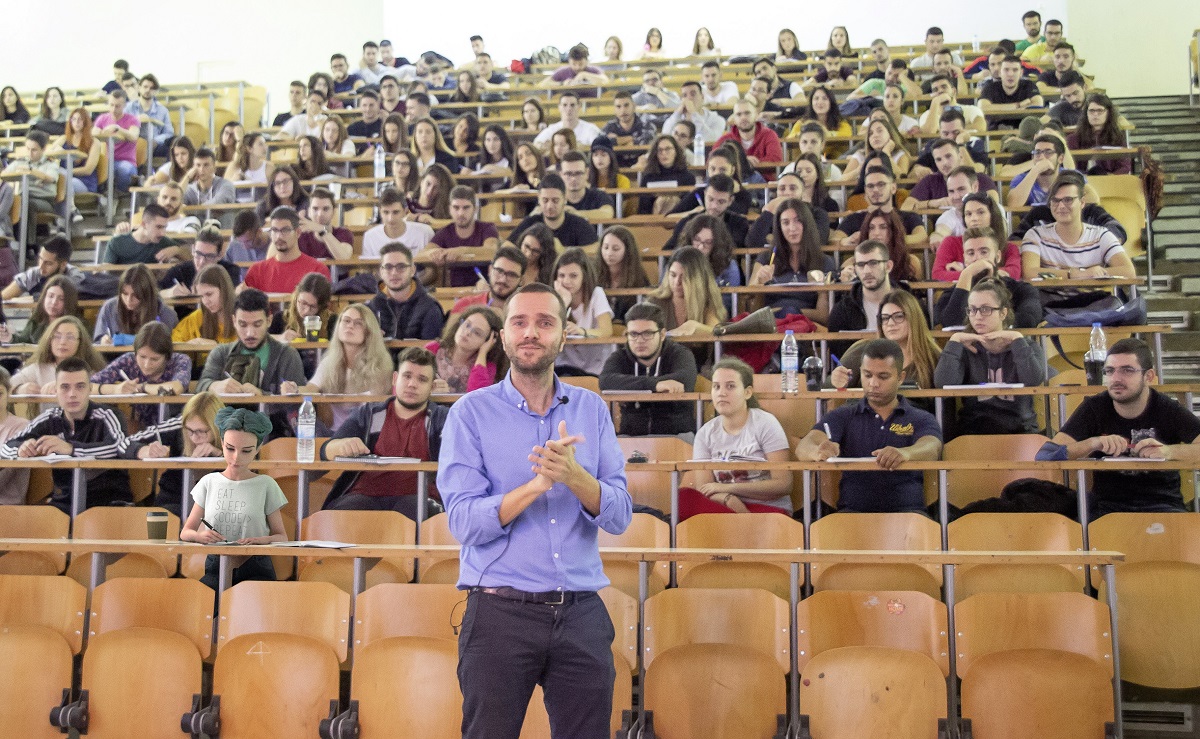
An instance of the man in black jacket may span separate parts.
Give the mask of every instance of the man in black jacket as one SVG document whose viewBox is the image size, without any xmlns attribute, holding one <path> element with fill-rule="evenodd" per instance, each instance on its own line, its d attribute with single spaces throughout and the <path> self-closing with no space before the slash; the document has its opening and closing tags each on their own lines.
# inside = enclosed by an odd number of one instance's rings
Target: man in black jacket
<svg viewBox="0 0 1200 739">
<path fill-rule="evenodd" d="M 839 293 L 836 302 L 830 312 L 828 326 L 829 332 L 876 331 L 878 327 L 878 313 L 884 299 L 893 289 L 902 289 L 911 291 L 906 283 L 892 283 L 889 276 L 894 263 L 889 259 L 888 247 L 880 241 L 869 240 L 861 243 L 856 247 L 854 255 L 854 269 L 857 280 L 849 293 Z M 840 355 L 855 342 L 851 340 L 830 342 L 830 352 Z"/>
<path fill-rule="evenodd" d="M 381 282 L 378 293 L 369 301 L 368 306 L 378 319 L 383 336 L 389 339 L 411 339 L 434 340 L 440 336 L 444 325 L 444 314 L 438 301 L 428 294 L 418 280 L 414 279 L 414 261 L 410 249 L 399 242 L 392 242 L 381 247 L 379 274 Z"/>
<path fill-rule="evenodd" d="M 51 454 L 102 459 L 116 459 L 126 433 L 125 417 L 111 407 L 90 402 L 91 368 L 81 358 L 73 357 L 60 362 L 54 375 L 58 406 L 44 412 L 32 421 L 25 431 L 0 447 L 0 459 L 43 457 Z M 132 497 L 128 473 L 124 470 L 93 469 L 85 471 L 87 490 L 86 508 L 117 503 L 131 503 Z M 54 469 L 53 476 L 55 490 L 50 503 L 69 514 L 72 509 L 72 470 Z"/>
<path fill-rule="evenodd" d="M 996 277 L 1003 264 L 1003 247 L 999 237 L 989 226 L 967 229 L 963 236 L 963 257 L 964 267 L 954 287 L 943 292 L 934 309 L 934 324 L 942 326 L 967 326 L 967 298 L 972 287 L 979 279 Z M 1029 283 L 1000 274 L 999 279 L 1008 289 L 1013 299 L 1013 328 L 1033 328 L 1039 325 L 1043 318 L 1042 302 L 1038 289 Z"/>
<path fill-rule="evenodd" d="M 707 185 L 703 190 L 704 207 L 686 215 L 675 227 L 672 234 L 663 246 L 664 250 L 672 250 L 679 246 L 687 246 L 691 244 L 679 244 L 679 239 L 690 220 L 703 213 L 722 219 L 729 230 L 736 248 L 743 246 L 750 228 L 748 218 L 735 212 L 731 206 L 735 197 L 735 181 L 727 175 L 720 174 L 710 178 Z"/>
<path fill-rule="evenodd" d="M 366 455 L 381 457 L 408 457 L 424 461 L 435 460 L 439 457 L 442 430 L 448 411 L 445 406 L 429 403 L 435 372 L 435 356 L 423 348 L 409 347 L 400 354 L 394 380 L 394 397 L 386 402 L 362 405 L 321 448 L 321 459 L 326 462 L 341 457 L 360 457 Z M 345 472 L 336 481 L 323 507 L 338 510 L 395 510 L 415 521 L 417 512 L 417 473 L 396 471 L 382 464 L 378 472 Z M 442 511 L 432 475 L 426 475 L 429 483 L 425 518 Z"/>
<path fill-rule="evenodd" d="M 666 337 L 664 312 L 658 305 L 640 302 L 626 311 L 626 345 L 609 356 L 600 376 L 601 390 L 661 393 L 693 392 L 697 373 L 694 356 L 690 350 Z M 620 434 L 634 436 L 657 435 L 694 435 L 696 428 L 694 404 L 687 402 L 637 402 L 621 403 Z"/>
</svg>

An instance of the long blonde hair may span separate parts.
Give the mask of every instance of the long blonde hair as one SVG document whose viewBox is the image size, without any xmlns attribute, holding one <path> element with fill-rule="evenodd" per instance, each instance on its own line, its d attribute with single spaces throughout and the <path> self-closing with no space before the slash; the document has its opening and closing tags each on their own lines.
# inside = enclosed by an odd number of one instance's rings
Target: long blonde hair
<svg viewBox="0 0 1200 739">
<path fill-rule="evenodd" d="M 671 264 L 680 263 L 684 269 L 684 295 L 688 320 L 694 320 L 704 323 L 710 312 L 716 316 L 718 321 L 724 321 L 727 316 L 708 258 L 696 248 L 689 246 L 675 249 L 667 265 L 660 285 L 649 297 L 664 302 L 669 316 L 675 315 L 669 306 L 673 297 L 668 274 Z"/>
<path fill-rule="evenodd" d="M 183 442 L 183 456 L 192 456 L 195 446 L 184 425 L 191 417 L 199 417 L 205 422 L 209 429 L 213 440 L 213 446 L 219 449 L 221 446 L 220 441 L 222 436 L 216 425 L 216 415 L 225 405 L 218 395 L 212 392 L 206 391 L 194 394 L 184 406 L 180 415 L 180 432 Z"/>
<path fill-rule="evenodd" d="M 336 330 L 330 340 L 328 348 L 317 371 L 324 376 L 322 392 L 335 394 L 371 392 L 384 395 L 390 391 L 392 374 L 395 370 L 393 359 L 385 344 L 377 318 L 367 306 L 356 302 L 343 310 L 342 317 L 351 312 L 357 313 L 364 323 L 365 331 L 364 344 L 362 350 L 352 366 L 347 364 L 347 352 Z"/>
<path fill-rule="evenodd" d="M 65 315 L 53 320 L 42 334 L 28 361 L 27 366 L 42 364 L 58 365 L 58 361 L 53 356 L 51 345 L 54 334 L 58 327 L 64 324 L 70 324 L 75 327 L 79 335 L 78 345 L 74 357 L 83 359 L 94 372 L 104 368 L 107 364 L 96 350 L 83 323 L 75 315 Z"/>
</svg>

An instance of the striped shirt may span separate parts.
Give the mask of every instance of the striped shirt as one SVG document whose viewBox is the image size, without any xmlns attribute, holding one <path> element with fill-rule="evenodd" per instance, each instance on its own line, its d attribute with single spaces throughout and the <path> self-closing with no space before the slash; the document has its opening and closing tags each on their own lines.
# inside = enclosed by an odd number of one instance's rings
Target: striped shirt
<svg viewBox="0 0 1200 739">
<path fill-rule="evenodd" d="M 1107 266 L 1116 255 L 1125 253 L 1122 245 L 1110 231 L 1100 226 L 1084 224 L 1080 238 L 1073 244 L 1065 243 L 1056 230 L 1055 223 L 1032 227 L 1027 232 L 1021 246 L 1021 253 L 1038 253 L 1042 267 L 1065 269 Z"/>
</svg>

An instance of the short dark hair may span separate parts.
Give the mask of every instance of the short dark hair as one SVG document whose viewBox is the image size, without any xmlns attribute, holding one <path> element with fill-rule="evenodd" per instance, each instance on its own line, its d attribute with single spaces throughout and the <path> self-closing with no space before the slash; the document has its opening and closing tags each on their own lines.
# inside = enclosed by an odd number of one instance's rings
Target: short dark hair
<svg viewBox="0 0 1200 739">
<path fill-rule="evenodd" d="M 1086 84 L 1082 74 L 1075 70 L 1069 70 L 1061 78 L 1058 85 L 1060 89 L 1072 85 L 1078 85 L 1082 88 L 1086 88 Z"/>
<path fill-rule="evenodd" d="M 735 183 L 732 177 L 722 174 L 718 174 L 709 179 L 707 186 L 715 191 L 730 194 L 735 193 Z"/>
<path fill-rule="evenodd" d="M 124 100 L 128 100 L 128 97 L 124 90 L 120 88 L 115 88 L 109 92 L 109 95 L 118 99 Z"/>
<path fill-rule="evenodd" d="M 65 359 L 58 363 L 55 371 L 56 375 L 62 373 L 85 372 L 90 375 L 92 372 L 92 367 L 81 357 L 77 356 L 73 356 Z"/>
<path fill-rule="evenodd" d="M 865 172 L 864 177 L 874 174 L 879 174 L 884 176 L 891 181 L 895 181 L 895 177 L 894 172 L 886 167 L 878 166 L 870 166 Z"/>
<path fill-rule="evenodd" d="M 951 170 L 946 176 L 946 180 L 953 176 L 962 175 L 966 177 L 971 184 L 978 184 L 978 174 L 972 165 L 961 165 Z"/>
<path fill-rule="evenodd" d="M 148 203 L 143 209 L 142 214 L 143 222 L 148 218 L 161 218 L 169 220 L 170 216 L 166 209 L 156 203 Z"/>
<path fill-rule="evenodd" d="M 476 196 L 475 190 L 468 185 L 455 185 L 450 191 L 449 196 L 449 200 L 470 200 L 473 204 Z"/>
<path fill-rule="evenodd" d="M 1014 63 L 1020 66 L 1021 62 L 1020 58 L 1012 54 L 1007 54 L 1000 62 L 1001 65 L 1009 63 Z"/>
<path fill-rule="evenodd" d="M 1139 365 L 1143 371 L 1154 369 L 1154 356 L 1148 344 L 1141 339 L 1130 337 L 1115 342 L 1108 350 L 1108 355 L 1121 354 L 1132 354 L 1136 355 Z"/>
<path fill-rule="evenodd" d="M 880 241 L 867 239 L 859 243 L 855 250 L 855 254 L 868 254 L 874 252 L 882 253 L 886 257 L 890 258 L 890 251 L 888 245 Z M 871 216 L 868 213 L 868 218 Z"/>
<path fill-rule="evenodd" d="M 27 141 L 32 141 L 38 144 L 39 147 L 44 148 L 48 145 L 49 142 L 48 135 L 43 131 L 35 129 L 27 132 L 26 137 Z"/>
<path fill-rule="evenodd" d="M 348 61 L 344 54 L 340 53 L 334 53 L 330 58 L 330 63 L 337 60 Z"/>
<path fill-rule="evenodd" d="M 624 318 L 626 325 L 635 320 L 644 320 L 653 321 L 660 330 L 664 328 L 666 324 L 666 318 L 664 310 L 657 304 L 649 302 L 636 303 L 627 310 Z"/>
<path fill-rule="evenodd" d="M 941 74 L 937 74 L 929 79 L 929 84 L 932 89 L 933 83 L 941 81 L 947 82 L 953 85 L 953 83 L 947 75 Z M 939 55 L 944 52 L 938 52 Z M 948 51 L 943 53 L 949 53 Z"/>
<path fill-rule="evenodd" d="M 627 90 L 619 90 L 613 97 L 614 102 L 617 100 L 628 99 L 632 101 L 632 94 Z"/>
<path fill-rule="evenodd" d="M 128 71 L 129 67 L 129 63 L 123 59 L 118 59 L 113 63 L 113 67 Z"/>
<path fill-rule="evenodd" d="M 823 58 L 842 58 L 842 53 L 838 49 L 830 47 L 823 52 Z"/>
<path fill-rule="evenodd" d="M 938 56 L 944 55 L 953 57 L 953 52 L 947 48 L 943 48 L 933 54 L 934 59 Z"/>
<path fill-rule="evenodd" d="M 579 96 L 576 92 L 568 90 L 569 91 L 565 91 L 558 96 L 560 101 L 567 98 L 573 98 L 577 101 L 579 100 Z"/>
<path fill-rule="evenodd" d="M 1034 137 L 1034 145 L 1041 143 L 1048 143 L 1054 146 L 1057 155 L 1062 156 L 1066 150 L 1063 140 L 1056 136 L 1045 134 Z"/>
<path fill-rule="evenodd" d="M 288 206 L 281 205 L 272 210 L 269 216 L 269 220 L 285 220 L 289 222 L 292 227 L 297 227 L 300 221 L 299 216 L 296 210 Z"/>
<path fill-rule="evenodd" d="M 962 236 L 962 242 L 965 244 L 968 240 L 975 239 L 987 239 L 991 241 L 994 247 L 1000 250 L 1002 245 L 1000 236 L 989 226 L 980 226 L 966 229 Z"/>
<path fill-rule="evenodd" d="M 410 249 L 404 243 L 397 241 L 393 241 L 382 246 L 379 254 L 380 258 L 393 253 L 399 253 L 408 258 L 411 262 L 413 257 Z"/>
<path fill-rule="evenodd" d="M 380 195 L 380 207 L 391 205 L 399 204 L 403 206 L 407 209 L 407 200 L 404 194 L 392 187 L 387 187 Z"/>
<path fill-rule="evenodd" d="M 701 69 L 702 70 L 709 68 L 715 68 L 719 70 L 720 66 L 718 62 L 713 60 L 709 60 L 702 64 Z"/>
<path fill-rule="evenodd" d="M 311 87 L 307 88 L 307 96 L 310 97 L 314 95 L 320 97 L 323 102 L 327 100 L 327 96 L 322 90 Z"/>
<path fill-rule="evenodd" d="M 903 59 L 898 58 L 894 58 L 889 61 L 889 67 L 893 69 L 900 69 L 898 70 L 908 69 L 908 63 Z"/>
<path fill-rule="evenodd" d="M 333 203 L 336 199 L 334 195 L 329 189 L 322 187 L 318 187 L 313 189 L 309 196 L 310 202 L 313 200 L 320 199 L 327 200 Z"/>
<path fill-rule="evenodd" d="M 160 88 L 160 84 L 156 76 L 151 73 L 147 73 L 141 77 L 140 83 L 149 80 L 153 85 L 153 89 L 157 90 Z"/>
<path fill-rule="evenodd" d="M 564 154 L 561 160 L 561 163 L 572 162 L 583 162 L 587 167 L 588 159 L 581 152 L 574 150 L 570 150 Z"/>
<path fill-rule="evenodd" d="M 550 286 L 539 282 L 534 282 L 522 286 L 512 293 L 506 303 L 506 316 L 514 302 L 514 298 L 519 295 L 529 293 L 538 293 L 549 294 L 554 296 L 559 306 L 559 316 L 563 327 L 565 328 L 569 315 L 567 307 L 562 298 L 556 290 Z"/>
<path fill-rule="evenodd" d="M 255 312 L 261 311 L 269 317 L 271 313 L 269 298 L 265 292 L 255 288 L 247 288 L 237 295 L 234 304 L 234 311 Z"/>
<path fill-rule="evenodd" d="M 565 192 L 565 182 L 559 174 L 551 172 L 545 175 L 539 184 L 539 191 L 545 189 L 556 189 Z"/>
<path fill-rule="evenodd" d="M 73 247 L 70 241 L 66 238 L 62 236 L 54 236 L 43 243 L 41 247 L 51 254 L 60 262 L 69 262 L 73 251 Z"/>
<path fill-rule="evenodd" d="M 196 241 L 216 246 L 219 250 L 224 244 L 224 240 L 219 227 L 209 226 L 201 230 L 196 237 Z"/>
<path fill-rule="evenodd" d="M 801 135 L 808 133 L 817 133 L 823 141 L 827 138 L 827 131 L 819 122 L 811 121 L 804 124 L 801 128 Z"/>
<path fill-rule="evenodd" d="M 407 100 L 427 107 L 431 107 L 431 101 L 428 94 L 421 92 L 415 92 L 408 95 Z"/>
<path fill-rule="evenodd" d="M 904 371 L 904 357 L 903 350 L 897 342 L 886 338 L 876 338 L 867 341 L 864 346 L 862 356 L 864 361 L 868 359 L 885 360 L 892 359 L 897 371 Z"/>
<path fill-rule="evenodd" d="M 132 81 L 137 81 L 137 76 L 131 73 L 127 72 L 121 78 L 121 82 Z"/>
<path fill-rule="evenodd" d="M 297 88 L 306 89 L 306 86 L 304 82 L 299 80 L 294 80 L 289 83 L 289 88 Z"/>
<path fill-rule="evenodd" d="M 1086 181 L 1083 174 L 1075 170 L 1070 170 L 1064 169 L 1058 173 L 1048 189 L 1047 197 L 1052 198 L 1056 196 L 1058 191 L 1064 187 L 1073 185 L 1077 187 L 1080 196 L 1084 196 L 1086 185 Z"/>
<path fill-rule="evenodd" d="M 194 159 L 201 159 L 201 158 L 213 160 L 215 162 L 217 158 L 213 150 L 205 146 L 197 150 L 193 158 Z"/>
<path fill-rule="evenodd" d="M 475 35 L 470 36 L 469 41 L 473 42 L 476 41 L 483 41 L 483 37 L 477 34 Z"/>
<path fill-rule="evenodd" d="M 690 87 L 694 87 L 702 92 L 702 89 L 700 83 L 694 80 L 690 80 L 684 82 L 681 86 L 681 90 Z"/>
<path fill-rule="evenodd" d="M 518 248 L 514 247 L 501 247 L 495 254 L 491 262 L 494 265 L 500 259 L 506 259 L 518 264 L 523 272 L 528 267 L 528 260 L 524 253 Z"/>
<path fill-rule="evenodd" d="M 966 125 L 965 117 L 961 109 L 951 109 L 947 110 L 944 110 L 939 119 L 939 123 L 944 123 L 952 121 L 959 121 Z"/>
<path fill-rule="evenodd" d="M 1063 23 L 1059 20 L 1055 19 L 1049 19 L 1045 24 L 1046 27 L 1052 26 L 1063 27 Z"/>
<path fill-rule="evenodd" d="M 588 59 L 589 52 L 586 46 L 582 44 L 576 44 L 569 49 L 567 56 L 568 60 L 580 61 Z"/>
<path fill-rule="evenodd" d="M 362 45 L 362 49 L 365 50 L 369 48 L 374 48 L 378 49 L 380 45 L 373 41 L 367 41 Z"/>
<path fill-rule="evenodd" d="M 1040 22 L 1041 18 L 1040 13 L 1035 10 L 1030 10 L 1022 15 L 1022 21 L 1026 20 L 1030 18 L 1037 18 Z"/>
<path fill-rule="evenodd" d="M 930 145 L 929 149 L 930 153 L 946 146 L 954 146 L 957 150 L 957 142 L 948 138 L 937 138 Z"/>
<path fill-rule="evenodd" d="M 379 94 L 374 90 L 370 89 L 363 89 L 359 95 L 360 100 L 365 99 L 372 99 L 378 101 L 380 98 Z"/>
<path fill-rule="evenodd" d="M 944 36 L 944 34 L 941 28 L 936 26 L 927 28 L 926 37 L 935 35 Z"/>
<path fill-rule="evenodd" d="M 1056 46 L 1054 50 L 1055 52 L 1061 49 L 1065 49 L 1069 51 L 1075 55 L 1076 51 L 1073 45 L 1069 43 L 1064 41 Z"/>
</svg>

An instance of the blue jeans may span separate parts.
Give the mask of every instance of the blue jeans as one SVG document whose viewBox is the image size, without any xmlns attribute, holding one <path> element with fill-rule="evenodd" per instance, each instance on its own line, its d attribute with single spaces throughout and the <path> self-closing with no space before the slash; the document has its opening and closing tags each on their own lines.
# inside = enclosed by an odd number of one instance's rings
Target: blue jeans
<svg viewBox="0 0 1200 739">
<path fill-rule="evenodd" d="M 115 179 L 115 188 L 119 191 L 128 191 L 132 177 L 137 174 L 137 167 L 135 163 L 121 160 L 118 160 L 113 163 L 113 171 Z"/>
</svg>

